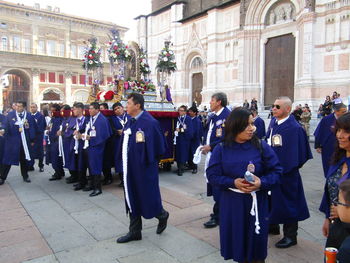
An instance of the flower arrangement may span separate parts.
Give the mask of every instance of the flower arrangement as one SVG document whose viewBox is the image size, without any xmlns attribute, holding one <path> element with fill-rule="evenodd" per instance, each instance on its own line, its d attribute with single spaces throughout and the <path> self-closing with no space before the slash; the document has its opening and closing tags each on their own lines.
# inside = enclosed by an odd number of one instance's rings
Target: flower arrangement
<svg viewBox="0 0 350 263">
<path fill-rule="evenodd" d="M 147 52 L 142 49 L 144 48 L 141 48 L 140 51 L 139 59 L 140 61 L 140 69 L 141 73 L 145 76 L 151 73 L 150 67 L 147 60 Z"/>
<path fill-rule="evenodd" d="M 112 100 L 114 96 L 114 92 L 111 90 L 107 90 L 109 91 L 103 91 L 98 93 L 97 96 L 97 100 L 102 102 Z"/>
<path fill-rule="evenodd" d="M 128 81 L 124 82 L 124 89 L 126 90 L 130 90 L 133 92 L 135 92 L 143 94 L 146 92 L 152 92 L 156 90 L 156 88 L 154 84 L 150 81 L 146 81 L 140 80 L 142 81 Z"/>
<path fill-rule="evenodd" d="M 128 49 L 128 46 L 124 44 L 119 35 L 119 32 L 116 30 L 112 30 L 111 33 L 112 33 L 112 37 L 110 37 L 111 41 L 107 44 L 108 48 L 109 59 L 114 62 L 117 61 L 129 61 L 131 58 L 131 54 Z"/>
<path fill-rule="evenodd" d="M 158 57 L 157 65 L 156 67 L 160 72 L 164 72 L 169 73 L 176 71 L 177 67 L 176 65 L 174 52 L 170 49 L 170 41 L 165 41 L 165 46 L 160 53 Z"/>
<path fill-rule="evenodd" d="M 102 64 L 100 59 L 101 55 L 101 49 L 97 44 L 97 40 L 96 38 L 92 38 L 88 40 L 90 42 L 89 43 L 85 49 L 84 51 L 83 68 L 88 71 L 90 70 L 94 70 L 94 69 L 103 67 L 103 64 Z"/>
</svg>

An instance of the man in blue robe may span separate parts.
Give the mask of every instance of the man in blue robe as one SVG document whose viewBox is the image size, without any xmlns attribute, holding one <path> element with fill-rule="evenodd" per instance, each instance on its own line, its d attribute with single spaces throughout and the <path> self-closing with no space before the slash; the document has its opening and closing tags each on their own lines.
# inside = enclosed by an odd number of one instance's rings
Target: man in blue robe
<svg viewBox="0 0 350 263">
<path fill-rule="evenodd" d="M 322 157 L 322 162 L 324 174 L 326 178 L 328 171 L 330 165 L 336 142 L 336 138 L 333 130 L 337 118 L 338 118 L 347 112 L 346 106 L 342 103 L 338 103 L 333 106 L 334 111 L 335 112 L 323 118 L 322 118 L 316 129 L 314 133 L 315 139 L 315 148 L 319 154 L 320 152 Z"/>
<path fill-rule="evenodd" d="M 113 181 L 112 176 L 113 158 L 114 160 L 113 149 L 113 140 L 112 135 L 111 137 L 107 139 L 104 152 L 103 161 L 103 177 L 104 175 L 103 185 L 108 185 L 112 183 Z M 109 108 L 107 103 L 100 103 L 100 110 L 102 113 L 107 115 L 108 113 Z M 105 116 L 109 122 L 110 124 L 110 116 Z"/>
<path fill-rule="evenodd" d="M 257 110 L 254 108 L 251 110 L 254 122 L 256 129 L 255 133 L 259 139 L 264 139 L 266 135 L 265 123 L 263 119 L 259 117 Z"/>
<path fill-rule="evenodd" d="M 284 236 L 280 241 L 276 243 L 276 248 L 287 248 L 297 244 L 297 239 L 298 221 L 302 221 L 310 217 L 304 193 L 302 181 L 299 170 L 309 159 L 312 159 L 312 155 L 305 130 L 301 126 L 290 113 L 292 106 L 291 100 L 287 97 L 280 97 L 275 102 L 273 106 L 273 116 L 266 136 L 268 144 L 273 148 L 283 168 L 283 173 L 280 179 L 281 183 L 279 186 L 274 188 L 271 193 L 270 234 L 279 234 L 279 224 L 283 224 L 283 230 Z"/>
<path fill-rule="evenodd" d="M 31 114 L 26 111 L 26 102 L 16 102 L 16 111 L 10 111 L 6 117 L 4 128 L 5 134 L 5 139 L 4 154 L 2 162 L 3 165 L 1 173 L 0 186 L 6 180 L 11 167 L 11 165 L 16 165 L 20 164 L 21 175 L 22 175 L 24 182 L 30 183 L 31 182 L 28 175 L 28 165 L 31 160 L 31 148 L 34 143 L 35 137 L 35 121 Z"/>
<path fill-rule="evenodd" d="M 121 153 L 122 148 L 121 147 L 122 132 L 125 125 L 130 118 L 130 117 L 124 110 L 124 109 L 123 105 L 119 102 L 113 104 L 112 108 L 115 114 L 111 117 L 110 121 L 111 121 L 113 150 L 114 161 L 114 165 L 116 174 L 118 174 L 120 179 L 120 183 L 119 186 L 123 186 L 123 171 Z"/>
<path fill-rule="evenodd" d="M 183 105 L 178 108 L 179 114 L 174 134 L 175 154 L 176 152 L 175 158 L 178 168 L 177 172 L 178 176 L 182 176 L 185 168 L 185 164 L 188 160 L 190 151 L 190 144 L 193 134 L 192 120 L 187 114 L 187 107 Z"/>
<path fill-rule="evenodd" d="M 50 109 L 52 114 L 48 129 L 48 148 L 46 156 L 46 164 L 49 165 L 50 163 L 54 171 L 54 175 L 48 180 L 53 181 L 62 179 L 65 175 L 63 167 L 63 161 L 62 156 L 59 156 L 59 137 L 58 133 L 60 129 L 62 122 L 61 111 L 60 113 L 61 107 L 59 104 L 53 104 Z"/>
<path fill-rule="evenodd" d="M 195 152 L 200 145 L 201 145 L 203 134 L 203 126 L 201 121 L 197 115 L 198 114 L 198 110 L 196 106 L 194 104 L 190 109 L 189 107 L 188 113 L 192 121 L 193 131 L 193 135 L 190 144 L 190 152 L 188 162 L 189 168 L 192 169 L 192 173 L 195 174 L 198 172 L 198 169 L 197 164 L 193 164 L 193 159 Z"/>
<path fill-rule="evenodd" d="M 89 107 L 90 119 L 82 139 L 85 139 L 84 148 L 87 149 L 88 159 L 89 173 L 91 177 L 92 181 L 92 186 L 93 190 L 89 196 L 91 197 L 96 196 L 102 193 L 101 184 L 101 177 L 103 166 L 103 159 L 106 141 L 111 135 L 111 128 L 109 122 L 105 116 L 100 113 L 100 107 L 98 102 L 92 102 Z"/>
<path fill-rule="evenodd" d="M 70 166 L 68 169 L 75 171 L 74 177 L 70 180 L 66 182 L 69 183 L 77 181 L 78 183 L 74 185 L 74 190 L 77 191 L 81 190 L 90 192 L 91 188 L 87 186 L 87 175 L 88 163 L 87 150 L 84 150 L 84 141 L 81 139 L 89 122 L 89 117 L 84 116 L 84 104 L 79 102 L 74 104 L 73 109 L 73 114 L 75 118 L 75 123 L 73 127 L 73 139 L 71 142 L 70 151 L 73 152 L 73 161 L 70 162 Z"/>
<path fill-rule="evenodd" d="M 156 217 L 159 221 L 156 233 L 160 234 L 166 229 L 169 213 L 163 209 L 159 185 L 158 167 L 161 156 L 165 153 L 166 147 L 164 135 L 160 127 L 159 122 L 152 117 L 149 113 L 144 110 L 144 99 L 142 95 L 137 93 L 133 93 L 128 96 L 127 107 L 128 114 L 132 117 L 127 123 L 124 128 L 122 140 L 123 171 L 124 177 L 124 185 L 126 204 L 126 208 L 130 215 L 130 221 L 129 232 L 124 236 L 117 239 L 117 243 L 124 243 L 136 240 L 142 240 L 142 221 L 141 217 L 148 219 Z"/>
<path fill-rule="evenodd" d="M 38 107 L 37 104 L 33 103 L 30 106 L 31 115 L 33 116 L 36 122 L 36 136 L 35 138 L 34 145 L 32 148 L 32 156 L 31 154 L 32 159 L 30 163 L 29 171 L 34 171 L 34 167 L 35 159 L 38 159 L 39 163 L 38 165 L 39 167 L 39 171 L 42 172 L 44 171 L 44 166 L 43 162 L 44 154 L 44 149 L 43 145 L 44 133 L 46 128 L 46 124 L 45 117 L 38 111 Z"/>
<path fill-rule="evenodd" d="M 202 153 L 207 155 L 205 165 L 205 170 L 208 166 L 211 154 L 214 149 L 216 145 L 220 143 L 224 137 L 224 132 L 225 122 L 231 111 L 227 107 L 227 97 L 225 93 L 220 92 L 212 95 L 210 103 L 210 108 L 212 115 L 208 118 L 206 127 L 204 135 L 204 145 L 202 149 Z M 212 186 L 211 184 L 207 183 L 207 196 L 213 196 L 214 201 L 213 212 L 210 216 L 210 220 L 203 225 L 207 228 L 211 228 L 216 227 L 219 223 L 219 205 L 221 192 L 219 187 Z"/>
</svg>

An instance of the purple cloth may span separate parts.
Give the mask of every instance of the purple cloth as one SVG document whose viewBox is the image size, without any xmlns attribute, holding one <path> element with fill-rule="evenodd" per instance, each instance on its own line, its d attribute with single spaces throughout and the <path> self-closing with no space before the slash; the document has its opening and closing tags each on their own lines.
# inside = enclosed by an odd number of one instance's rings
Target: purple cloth
<svg viewBox="0 0 350 263">
<path fill-rule="evenodd" d="M 166 92 L 166 98 L 168 102 L 172 102 L 172 99 L 170 89 L 171 88 L 167 87 L 165 88 Z"/>
</svg>

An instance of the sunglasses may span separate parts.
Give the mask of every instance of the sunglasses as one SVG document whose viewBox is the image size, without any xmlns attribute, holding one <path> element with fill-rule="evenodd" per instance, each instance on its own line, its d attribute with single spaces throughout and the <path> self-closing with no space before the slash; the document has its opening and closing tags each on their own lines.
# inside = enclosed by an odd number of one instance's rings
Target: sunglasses
<svg viewBox="0 0 350 263">
<path fill-rule="evenodd" d="M 282 107 L 279 105 L 272 105 L 272 108 L 280 109 Z"/>
<path fill-rule="evenodd" d="M 335 200 L 333 200 L 333 204 L 335 205 L 339 205 L 347 207 L 350 207 L 350 205 L 348 204 L 343 203 Z"/>
</svg>

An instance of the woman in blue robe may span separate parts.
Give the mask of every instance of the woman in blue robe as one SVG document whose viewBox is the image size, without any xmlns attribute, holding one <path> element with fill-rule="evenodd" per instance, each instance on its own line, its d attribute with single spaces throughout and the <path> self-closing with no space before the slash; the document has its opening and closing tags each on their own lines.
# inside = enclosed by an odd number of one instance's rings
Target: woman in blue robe
<svg viewBox="0 0 350 263">
<path fill-rule="evenodd" d="M 254 135 L 255 127 L 253 122 L 253 118 L 249 111 L 243 108 L 235 108 L 226 121 L 224 142 L 220 143 L 215 147 L 209 162 L 209 166 L 206 171 L 209 182 L 213 185 L 220 188 L 221 192 L 220 205 L 220 240 L 221 254 L 225 260 L 231 259 L 238 262 L 263 262 L 267 256 L 268 230 L 269 226 L 268 217 L 269 213 L 268 208 L 268 191 L 275 187 L 279 182 L 280 175 L 282 174 L 282 168 L 274 151 L 265 142 L 261 141 Z M 247 170 L 254 174 L 254 182 L 250 184 L 245 181 L 244 176 Z"/>
<path fill-rule="evenodd" d="M 265 124 L 264 120 L 259 116 L 257 110 L 255 109 L 250 110 L 252 111 L 253 118 L 255 127 L 256 127 L 256 134 L 259 139 L 264 139 L 266 135 L 266 131 Z"/>
<path fill-rule="evenodd" d="M 335 132 L 337 140 L 336 142 L 333 161 L 330 167 L 329 167 L 325 185 L 323 198 L 319 210 L 325 214 L 325 219 L 322 230 L 324 235 L 327 239 L 325 247 L 334 247 L 339 249 L 342 243 L 349 235 L 339 218 L 336 207 L 336 202 L 338 201 L 339 187 L 340 183 L 350 178 L 350 149 L 347 150 L 350 138 L 350 113 L 347 113 L 337 119 L 335 125 Z"/>
<path fill-rule="evenodd" d="M 346 106 L 343 104 L 339 105 L 336 105 L 333 113 L 322 118 L 316 129 L 314 133 L 315 139 L 315 149 L 321 154 L 322 158 L 322 162 L 324 174 L 325 178 L 327 176 L 332 157 L 336 143 L 336 138 L 334 132 L 334 126 L 337 118 L 343 115 L 346 111 Z"/>
<path fill-rule="evenodd" d="M 176 159 L 178 169 L 177 174 L 182 177 L 184 170 L 184 164 L 188 161 L 190 150 L 190 146 L 191 140 L 193 136 L 193 126 L 192 121 L 190 117 L 186 115 L 187 111 L 187 107 L 183 105 L 178 108 L 179 115 L 178 120 L 176 126 L 174 141 L 175 147 L 175 161 Z"/>
</svg>

